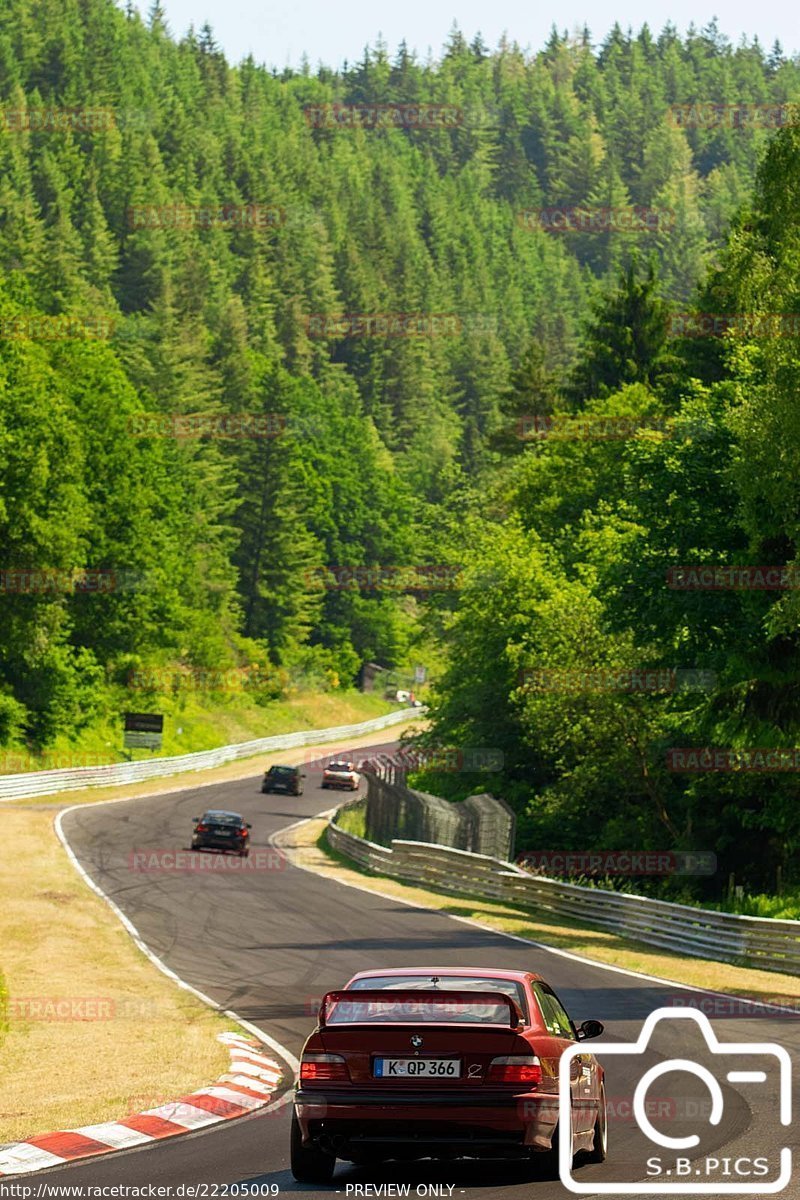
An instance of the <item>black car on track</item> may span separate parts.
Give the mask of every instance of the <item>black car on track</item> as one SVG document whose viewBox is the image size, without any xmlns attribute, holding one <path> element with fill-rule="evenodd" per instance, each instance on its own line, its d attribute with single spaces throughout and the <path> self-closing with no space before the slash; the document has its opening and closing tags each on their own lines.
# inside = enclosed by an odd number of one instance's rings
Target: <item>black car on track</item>
<svg viewBox="0 0 800 1200">
<path fill-rule="evenodd" d="M 251 825 L 245 821 L 240 814 L 217 810 L 209 810 L 201 817 L 193 817 L 194 825 L 191 846 L 192 850 L 211 849 L 236 852 L 242 857 L 249 855 L 249 832 Z"/>
<path fill-rule="evenodd" d="M 280 792 L 292 795 L 299 796 L 303 794 L 303 782 L 305 775 L 298 766 L 273 765 L 265 772 L 261 788 L 261 793 Z"/>
</svg>

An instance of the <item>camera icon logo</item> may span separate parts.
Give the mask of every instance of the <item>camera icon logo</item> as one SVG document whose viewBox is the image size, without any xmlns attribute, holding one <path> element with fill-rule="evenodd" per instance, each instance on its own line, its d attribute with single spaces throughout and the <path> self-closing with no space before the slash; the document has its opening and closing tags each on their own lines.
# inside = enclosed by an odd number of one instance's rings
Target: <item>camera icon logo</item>
<svg viewBox="0 0 800 1200">
<path fill-rule="evenodd" d="M 647 1091 L 655 1080 L 668 1073 L 685 1072 L 702 1080 L 711 1096 L 708 1124 L 719 1127 L 724 1115 L 724 1099 L 720 1078 L 729 1084 L 762 1086 L 752 1097 L 757 1107 L 764 1097 L 764 1088 L 771 1080 L 764 1069 L 754 1069 L 753 1058 L 774 1060 L 777 1079 L 777 1108 L 780 1126 L 791 1125 L 791 1059 L 786 1049 L 774 1043 L 720 1043 L 707 1016 L 694 1008 L 659 1008 L 648 1016 L 635 1044 L 600 1044 L 592 1049 L 596 1055 L 635 1056 L 644 1054 L 659 1022 L 691 1021 L 698 1027 L 712 1056 L 722 1056 L 719 1076 L 707 1067 L 687 1058 L 669 1058 L 647 1069 L 634 1089 L 632 1109 L 638 1129 L 652 1143 L 669 1153 L 663 1161 L 672 1165 L 661 1167 L 662 1158 L 647 1159 L 647 1175 L 660 1177 L 659 1181 L 609 1182 L 593 1180 L 582 1183 L 573 1176 L 572 1133 L 572 1060 L 587 1053 L 584 1043 L 577 1043 L 567 1049 L 559 1061 L 559 1173 L 562 1185 L 574 1195 L 765 1195 L 781 1193 L 791 1181 L 793 1152 L 785 1145 L 775 1154 L 777 1173 L 770 1170 L 768 1158 L 675 1157 L 676 1153 L 696 1150 L 702 1139 L 696 1134 L 673 1138 L 656 1129 L 646 1113 Z M 721 1162 L 726 1164 L 725 1178 L 709 1178 L 711 1164 L 718 1168 Z M 738 1180 L 730 1182 L 730 1164 L 735 1161 Z M 613 1162 L 613 1146 L 608 1156 Z"/>
</svg>

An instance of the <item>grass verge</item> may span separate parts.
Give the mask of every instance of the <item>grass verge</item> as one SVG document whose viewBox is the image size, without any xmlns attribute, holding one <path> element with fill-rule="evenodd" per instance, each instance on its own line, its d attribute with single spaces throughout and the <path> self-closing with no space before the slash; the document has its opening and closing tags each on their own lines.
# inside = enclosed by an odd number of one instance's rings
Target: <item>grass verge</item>
<svg viewBox="0 0 800 1200">
<path fill-rule="evenodd" d="M 171 789 L 163 779 L 121 788 L 95 789 L 4 804 L 1 809 L 7 846 L 14 846 L 13 868 L 0 876 L 0 944 L 8 998 L 8 1028 L 3 1042 L 3 980 L 0 974 L 0 1144 L 55 1130 L 116 1119 L 176 1098 L 212 1081 L 228 1067 L 229 1057 L 214 1035 L 235 1026 L 160 974 L 135 946 L 114 915 L 75 872 L 54 832 L 52 810 L 83 802 L 153 794 L 253 775 L 263 766 L 262 756 L 206 771 L 180 775 L 181 784 Z M 376 744 L 394 736 L 400 725 L 337 746 L 341 749 Z M 279 752 L 285 762 L 302 762 L 304 754 L 333 752 L 336 742 L 323 747 Z"/>
<path fill-rule="evenodd" d="M 468 918 L 488 927 L 520 936 L 603 963 L 682 984 L 775 1004 L 786 1003 L 795 1007 L 800 994 L 800 979 L 787 975 L 687 957 L 646 947 L 610 932 L 585 928 L 576 929 L 541 911 L 523 909 L 502 902 L 440 892 L 367 871 L 330 848 L 325 838 L 326 819 L 315 819 L 292 829 L 278 840 L 299 865 L 338 880 L 455 916 Z"/>
<path fill-rule="evenodd" d="M 74 871 L 54 833 L 51 813 L 7 810 L 3 812 L 4 833 L 14 850 L 14 870 L 0 888 L 0 937 L 8 995 L 8 1026 L 0 1069 L 0 1143 L 25 1139 L 35 1134 L 118 1118 L 176 1097 L 213 1081 L 228 1066 L 228 1053 L 214 1035 L 234 1026 L 162 976 L 134 945 L 115 917 Z"/>
</svg>

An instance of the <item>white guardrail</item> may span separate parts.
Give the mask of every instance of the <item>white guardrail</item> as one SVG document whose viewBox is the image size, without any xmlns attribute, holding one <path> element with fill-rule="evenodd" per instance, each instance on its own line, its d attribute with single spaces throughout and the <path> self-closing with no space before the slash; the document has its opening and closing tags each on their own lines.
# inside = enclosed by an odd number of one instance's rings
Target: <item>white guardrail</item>
<svg viewBox="0 0 800 1200">
<path fill-rule="evenodd" d="M 335 816 L 326 831 L 330 846 L 365 867 L 382 874 L 460 894 L 493 899 L 563 917 L 573 929 L 584 925 L 604 928 L 650 946 L 672 950 L 685 955 L 793 974 L 800 970 L 800 922 L 718 913 L 680 904 L 575 885 L 533 875 L 508 862 L 444 846 L 405 840 L 393 840 L 390 848 L 372 843 L 336 827 Z"/>
<path fill-rule="evenodd" d="M 267 752 L 318 744 L 342 738 L 353 738 L 392 726 L 408 719 L 414 714 L 407 707 L 357 724 L 277 735 L 182 755 L 88 767 L 56 769 L 0 776 L 0 802 L 80 789 L 128 784 L 187 771 L 197 771 Z M 418 716 L 424 710 L 416 708 L 415 712 Z"/>
</svg>

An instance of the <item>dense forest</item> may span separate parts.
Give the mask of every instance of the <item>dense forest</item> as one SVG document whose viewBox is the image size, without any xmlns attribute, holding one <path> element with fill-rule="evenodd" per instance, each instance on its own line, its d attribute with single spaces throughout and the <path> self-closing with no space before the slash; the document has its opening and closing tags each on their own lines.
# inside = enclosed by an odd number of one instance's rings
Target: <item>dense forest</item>
<svg viewBox="0 0 800 1200">
<path fill-rule="evenodd" d="M 265 702 L 298 678 L 329 689 L 352 682 L 364 660 L 403 668 L 425 648 L 442 662 L 433 699 L 433 741 L 503 750 L 504 771 L 490 781 L 520 812 L 520 844 L 636 845 L 713 849 L 736 877 L 765 886 L 790 867 L 800 834 L 793 774 L 670 770 L 669 748 L 792 746 L 797 737 L 797 600 L 792 589 L 689 590 L 666 585 L 666 571 L 692 565 L 792 564 L 796 551 L 796 336 L 771 336 L 770 314 L 795 314 L 800 236 L 800 136 L 792 118 L 800 91 L 800 62 L 753 42 L 732 47 L 715 29 L 558 34 L 533 55 L 506 40 L 493 50 L 454 31 L 436 62 L 377 44 L 352 64 L 276 72 L 249 60 L 228 64 L 208 28 L 174 36 L 157 2 L 146 19 L 107 0 L 6 0 L 0 21 L 0 746 L 40 746 L 78 731 L 134 678 L 159 680 L 161 669 L 242 670 Z M 690 685 L 661 691 L 573 686 L 576 671 L 676 670 Z M 737 316 L 717 338 L 686 313 Z M 460 795 L 477 781 L 456 775 L 438 783 Z M 563 686 L 530 685 L 546 671 Z"/>
</svg>

